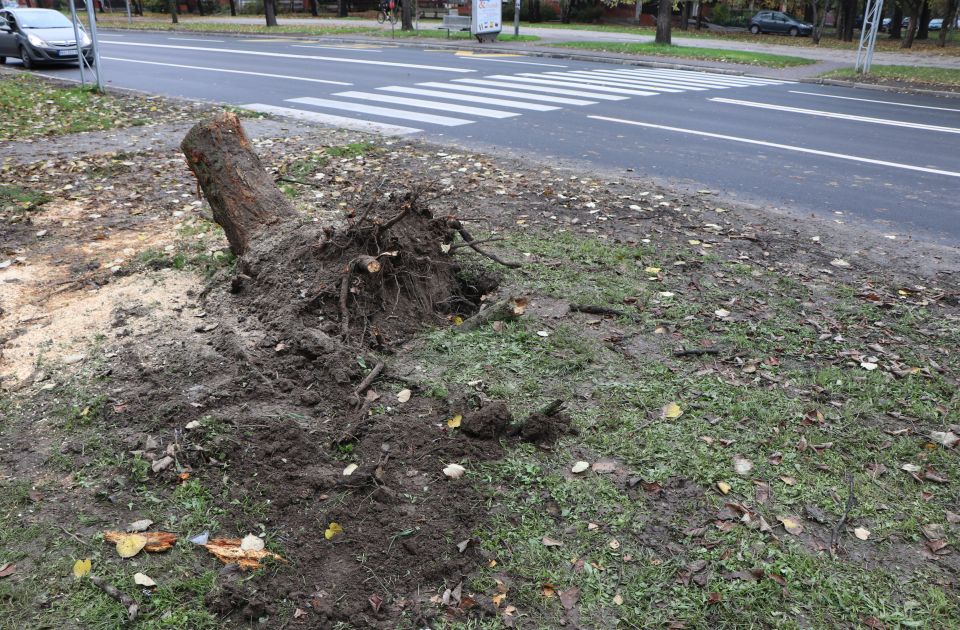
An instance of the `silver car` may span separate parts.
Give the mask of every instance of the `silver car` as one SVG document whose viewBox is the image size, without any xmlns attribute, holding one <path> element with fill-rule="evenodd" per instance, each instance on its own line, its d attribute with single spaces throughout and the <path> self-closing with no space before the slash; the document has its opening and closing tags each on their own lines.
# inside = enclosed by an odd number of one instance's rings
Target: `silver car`
<svg viewBox="0 0 960 630">
<path fill-rule="evenodd" d="M 47 63 L 78 62 L 80 49 L 88 63 L 93 63 L 92 42 L 82 26 L 77 27 L 81 41 L 78 49 L 72 22 L 62 14 L 54 10 L 27 8 L 9 8 L 0 10 L 0 63 L 5 63 L 7 57 L 20 59 L 25 68 L 33 68 L 36 64 Z"/>
</svg>

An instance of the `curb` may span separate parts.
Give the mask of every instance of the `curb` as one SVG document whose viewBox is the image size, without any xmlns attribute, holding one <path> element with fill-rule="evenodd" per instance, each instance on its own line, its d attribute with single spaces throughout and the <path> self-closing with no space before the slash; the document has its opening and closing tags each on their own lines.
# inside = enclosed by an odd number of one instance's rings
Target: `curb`
<svg viewBox="0 0 960 630">
<path fill-rule="evenodd" d="M 812 78 L 797 79 L 797 82 L 824 85 L 853 88 L 871 90 L 881 92 L 911 94 L 931 96 L 947 98 L 960 99 L 960 92 L 955 92 L 917 88 L 891 86 L 851 81 L 832 79 Z"/>
</svg>

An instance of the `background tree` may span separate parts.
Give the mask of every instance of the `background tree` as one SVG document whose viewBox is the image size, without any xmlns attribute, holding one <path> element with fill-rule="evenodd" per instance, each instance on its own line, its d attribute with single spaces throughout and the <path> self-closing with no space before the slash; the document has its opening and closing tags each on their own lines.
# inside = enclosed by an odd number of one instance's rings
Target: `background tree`
<svg viewBox="0 0 960 630">
<path fill-rule="evenodd" d="M 929 1 L 925 1 L 922 8 L 917 31 L 916 40 L 927 40 L 929 36 L 929 29 L 928 29 L 930 18 L 930 10 Z"/>
<path fill-rule="evenodd" d="M 401 2 L 400 8 L 401 20 L 401 30 L 406 31 L 410 31 L 414 30 L 413 21 L 413 0 L 397 0 Z"/>
<path fill-rule="evenodd" d="M 902 22 L 904 17 L 902 8 L 899 3 L 895 3 L 889 31 L 889 39 L 898 40 L 902 38 Z"/>
<path fill-rule="evenodd" d="M 937 46 L 941 47 L 945 47 L 947 37 L 950 31 L 955 30 L 958 17 L 960 14 L 960 0 L 953 0 L 945 4 L 944 21 L 938 37 Z"/>
<path fill-rule="evenodd" d="M 235 16 L 237 15 L 236 8 L 236 1 L 234 0 L 229 0 L 230 12 L 231 16 Z"/>
<path fill-rule="evenodd" d="M 167 0 L 168 10 L 171 16 L 172 23 L 177 24 L 178 22 L 178 17 L 177 10 L 178 12 L 177 4 L 178 0 Z"/>
<path fill-rule="evenodd" d="M 672 0 L 659 0 L 658 9 L 655 43 L 663 45 L 671 45 L 672 8 L 673 10 Z"/>
<path fill-rule="evenodd" d="M 266 26 L 269 27 L 277 26 L 276 11 L 275 0 L 264 0 L 264 6 L 266 22 Z"/>
<path fill-rule="evenodd" d="M 911 48 L 917 32 L 924 0 L 901 0 L 905 12 L 909 17 L 909 22 L 905 36 L 901 44 L 901 48 Z"/>
<path fill-rule="evenodd" d="M 348 7 L 347 0 L 338 0 L 338 4 L 337 17 L 348 17 Z"/>
<path fill-rule="evenodd" d="M 310 0 L 309 4 L 310 6 L 311 15 L 315 17 L 318 17 L 318 0 Z"/>
</svg>

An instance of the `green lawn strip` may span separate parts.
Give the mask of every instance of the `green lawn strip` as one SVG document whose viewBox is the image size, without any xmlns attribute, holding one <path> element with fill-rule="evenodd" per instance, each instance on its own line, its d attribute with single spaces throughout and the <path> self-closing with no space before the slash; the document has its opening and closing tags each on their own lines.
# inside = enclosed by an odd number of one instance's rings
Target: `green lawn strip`
<svg viewBox="0 0 960 630">
<path fill-rule="evenodd" d="M 504 275 L 511 290 L 622 309 L 636 303 L 639 320 L 617 319 L 617 334 L 642 338 L 647 357 L 627 359 L 582 323 L 522 318 L 501 328 L 462 332 L 454 327 L 427 334 L 415 360 L 429 370 L 438 396 L 468 389 L 482 379 L 487 397 L 507 400 L 518 417 L 554 398 L 565 398 L 578 431 L 545 453 L 527 444 L 513 447 L 506 458 L 467 473 L 487 491 L 491 520 L 475 534 L 492 563 L 467 586 L 490 597 L 507 588 L 501 608 L 512 604 L 532 627 L 557 627 L 565 614 L 554 592 L 577 586 L 581 624 L 590 627 L 664 627 L 679 621 L 690 627 L 833 627 L 861 625 L 872 618 L 892 627 L 949 627 L 960 623 L 956 592 L 945 586 L 943 571 L 924 557 L 924 525 L 942 524 L 960 485 L 954 473 L 957 453 L 930 443 L 926 436 L 959 420 L 960 395 L 944 375 L 920 371 L 900 377 L 835 360 L 840 352 L 876 342 L 879 327 L 902 340 L 890 349 L 905 366 L 923 367 L 939 350 L 960 343 L 960 324 L 907 302 L 882 309 L 861 299 L 851 287 L 829 281 L 800 282 L 757 266 L 703 254 L 698 265 L 688 250 L 654 244 L 620 245 L 561 232 L 544 238 L 533 234 L 510 235 L 501 248 L 506 257 L 526 260 L 523 270 Z M 655 333 L 661 326 L 688 346 L 709 338 L 744 363 L 705 370 L 713 361 L 673 359 L 671 351 L 679 342 Z M 574 461 L 612 458 L 628 475 L 671 492 L 686 488 L 673 502 L 607 475 L 569 473 Z M 854 475 L 856 500 L 847 525 L 871 531 L 867 542 L 841 532 L 846 554 L 834 559 L 820 547 L 846 508 L 846 474 Z M 827 314 L 841 323 L 843 334 L 825 340 L 803 315 L 815 298 Z M 737 520 L 718 521 L 726 503 L 745 505 L 775 529 L 766 534 Z M 762 304 L 762 315 L 718 321 L 713 311 L 733 298 L 741 305 Z M 904 463 L 945 475 L 946 483 L 918 483 L 902 469 Z M 799 537 L 784 532 L 777 517 L 796 517 L 806 529 Z M 677 419 L 662 419 L 660 409 L 671 401 L 680 405 L 684 413 Z M 754 467 L 744 476 L 734 472 L 733 457 L 747 458 Z M 701 561 L 707 564 L 699 586 L 686 567 Z M 718 275 L 736 279 L 737 290 L 709 280 Z M 559 547 L 543 546 L 544 535 L 564 543 Z M 707 527 L 703 535 L 685 536 L 685 530 Z M 947 541 L 956 545 L 960 539 L 948 526 Z M 729 494 L 721 495 L 717 482 L 730 484 Z M 699 290 L 688 289 L 694 268 Z M 877 554 L 865 566 L 861 554 Z"/>
<path fill-rule="evenodd" d="M 400 30 L 399 25 L 395 30 L 385 29 L 375 29 L 369 34 L 373 36 L 390 38 L 394 36 L 399 37 L 415 37 L 438 38 L 447 39 L 448 35 L 446 30 L 442 30 L 435 26 L 422 23 L 419 30 L 411 31 L 404 31 Z M 497 38 L 497 42 L 508 42 L 512 41 L 527 42 L 539 41 L 541 37 L 530 35 L 523 35 L 515 36 L 511 34 L 501 33 Z M 472 40 L 473 36 L 467 31 L 451 31 L 449 34 L 449 39 L 454 40 Z"/>
<path fill-rule="evenodd" d="M 694 59 L 780 68 L 813 64 L 814 60 L 796 57 L 744 51 L 664 45 L 649 43 L 599 42 L 586 42 L 576 41 L 551 44 L 551 46 L 630 54 Z"/>
<path fill-rule="evenodd" d="M 892 80 L 916 85 L 933 87 L 944 86 L 951 88 L 960 87 L 960 69 L 956 69 L 922 66 L 882 65 L 873 65 L 869 74 L 865 75 L 859 74 L 852 68 L 844 68 L 821 74 L 823 78 L 842 79 L 858 81 Z"/>
<path fill-rule="evenodd" d="M 129 23 L 124 20 L 118 19 L 98 20 L 98 25 L 102 28 L 133 30 L 151 30 L 238 34 L 295 35 L 335 36 L 360 34 L 364 35 L 377 34 L 381 29 L 359 26 L 287 25 L 281 24 L 272 28 L 261 24 L 235 24 L 220 22 L 194 21 L 184 21 L 174 24 L 167 20 L 140 20 Z"/>
</svg>

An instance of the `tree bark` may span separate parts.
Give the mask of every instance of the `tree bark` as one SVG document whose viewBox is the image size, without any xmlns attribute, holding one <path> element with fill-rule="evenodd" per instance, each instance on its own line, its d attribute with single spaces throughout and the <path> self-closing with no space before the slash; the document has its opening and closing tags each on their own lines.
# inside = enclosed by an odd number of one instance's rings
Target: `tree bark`
<svg viewBox="0 0 960 630">
<path fill-rule="evenodd" d="M 337 16 L 342 18 L 344 17 L 348 17 L 348 9 L 347 0 L 338 0 L 338 9 Z"/>
<path fill-rule="evenodd" d="M 682 3 L 681 8 L 681 16 L 680 31 L 687 31 L 689 27 L 689 21 L 692 9 L 692 1 L 687 0 Z"/>
<path fill-rule="evenodd" d="M 929 1 L 924 1 L 918 25 L 916 40 L 927 40 L 929 35 L 929 29 L 928 29 L 930 18 L 930 14 Z"/>
<path fill-rule="evenodd" d="M 318 17 L 319 13 L 318 12 L 318 0 L 310 0 L 310 7 L 311 15 L 314 17 Z"/>
<path fill-rule="evenodd" d="M 276 15 L 275 0 L 264 0 L 264 6 L 266 22 L 266 27 L 278 26 Z"/>
<path fill-rule="evenodd" d="M 898 40 L 902 38 L 902 28 L 903 12 L 901 7 L 897 4 L 894 9 L 889 30 L 889 39 Z"/>
<path fill-rule="evenodd" d="M 529 10 L 529 15 L 528 17 L 530 22 L 538 22 L 542 21 L 541 14 L 541 9 L 540 0 L 532 0 Z"/>
<path fill-rule="evenodd" d="M 947 8 L 942 27 L 938 37 L 937 46 L 940 47 L 945 47 L 947 37 L 950 31 L 954 30 L 960 10 L 960 0 L 955 0 Z"/>
<path fill-rule="evenodd" d="M 920 10 L 919 6 L 913 6 L 911 10 L 906 36 L 902 41 L 901 48 L 907 49 L 911 48 L 917 31 L 917 27 L 919 20 L 919 14 Z"/>
<path fill-rule="evenodd" d="M 171 18 L 173 24 L 178 24 L 177 4 L 178 0 L 168 0 L 168 8 Z"/>
<path fill-rule="evenodd" d="M 659 0 L 655 42 L 656 44 L 667 45 L 671 44 L 672 0 Z"/>
<path fill-rule="evenodd" d="M 229 0 L 230 12 L 231 16 L 235 16 L 237 15 L 236 8 L 236 0 Z"/>
<path fill-rule="evenodd" d="M 215 221 L 223 227 L 233 253 L 239 257 L 247 252 L 258 233 L 266 227 L 297 216 L 294 208 L 265 170 L 253 150 L 236 114 L 225 112 L 210 120 L 196 124 L 188 133 L 181 144 L 181 148 L 211 207 Z"/>
<path fill-rule="evenodd" d="M 401 3 L 400 9 L 401 19 L 401 31 L 410 31 L 414 30 L 413 19 L 413 0 L 399 0 Z"/>
</svg>

